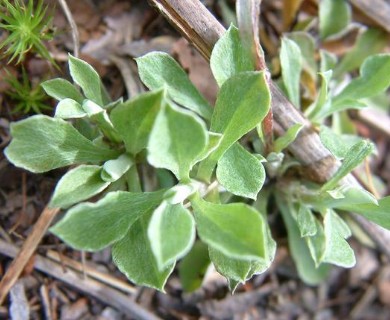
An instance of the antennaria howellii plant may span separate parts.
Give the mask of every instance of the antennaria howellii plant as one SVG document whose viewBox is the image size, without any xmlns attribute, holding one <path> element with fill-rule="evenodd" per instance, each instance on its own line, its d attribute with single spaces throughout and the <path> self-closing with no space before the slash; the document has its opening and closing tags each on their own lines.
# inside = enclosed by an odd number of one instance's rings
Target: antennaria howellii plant
<svg viewBox="0 0 390 320">
<path fill-rule="evenodd" d="M 342 160 L 342 164 L 332 179 L 322 186 L 303 180 L 285 178 L 285 173 L 298 164 L 285 150 L 302 129 L 301 125 L 292 126 L 283 136 L 276 138 L 267 153 L 261 137 L 261 124 L 269 110 L 271 97 L 264 71 L 254 71 L 241 42 L 238 30 L 232 25 L 215 46 L 211 58 L 211 68 L 220 88 L 214 108 L 207 102 L 190 81 L 184 71 L 174 59 L 165 53 L 153 52 L 137 59 L 140 77 L 150 91 L 126 101 L 111 101 L 96 71 L 85 62 L 70 56 L 69 65 L 73 81 L 82 89 L 82 93 L 71 83 L 62 79 L 54 79 L 43 83 L 44 90 L 59 101 L 54 117 L 37 115 L 13 124 L 11 128 L 13 140 L 6 150 L 7 158 L 16 165 L 34 172 L 43 172 L 70 165 L 75 166 L 63 176 L 56 187 L 50 205 L 67 210 L 66 215 L 50 230 L 75 249 L 94 251 L 112 246 L 113 261 L 132 282 L 162 290 L 176 263 L 181 260 L 179 270 L 184 288 L 194 289 L 199 280 L 189 270 L 195 255 L 200 262 L 198 268 L 203 268 L 211 262 L 227 279 L 232 290 L 256 274 L 264 272 L 272 263 L 276 249 L 267 220 L 267 211 L 270 203 L 278 207 L 285 222 L 292 254 L 302 280 L 315 285 L 325 278 L 331 264 L 351 268 L 355 263 L 354 254 L 346 239 L 352 234 L 340 211 L 353 211 L 386 228 L 390 228 L 388 197 L 379 200 L 363 189 L 342 184 L 342 179 L 374 151 L 373 143 L 358 138 L 353 140 L 340 136 L 337 144 L 323 123 L 324 118 L 363 103 L 359 101 L 382 92 L 389 86 L 390 76 L 381 71 L 390 63 L 390 55 L 373 55 L 364 60 L 359 76 L 334 95 L 332 73 L 326 66 L 325 52 L 318 97 L 306 111 L 311 120 L 321 128 L 321 139 L 333 154 Z M 287 95 L 299 107 L 299 71 L 307 69 L 317 77 L 317 66 L 302 48 L 302 43 L 311 39 L 290 33 L 283 41 L 281 56 L 282 76 Z M 151 185 L 145 180 L 139 168 L 146 165 L 156 175 L 157 184 Z M 88 122 L 93 130 L 88 135 L 76 129 L 79 121 Z M 302 58 L 289 61 L 292 55 L 300 54 Z M 100 197 L 96 202 L 87 202 L 90 197 Z"/>
</svg>

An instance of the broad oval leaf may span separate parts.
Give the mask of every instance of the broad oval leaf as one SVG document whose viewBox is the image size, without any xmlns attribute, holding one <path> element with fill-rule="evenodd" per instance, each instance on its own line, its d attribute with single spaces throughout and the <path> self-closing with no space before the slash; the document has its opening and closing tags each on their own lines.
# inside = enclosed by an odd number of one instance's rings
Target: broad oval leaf
<svg viewBox="0 0 390 320">
<path fill-rule="evenodd" d="M 82 118 L 86 116 L 87 114 L 83 109 L 81 105 L 81 104 L 74 100 L 72 99 L 66 98 L 62 100 L 57 104 L 55 113 L 55 117 L 63 119 Z"/>
<path fill-rule="evenodd" d="M 11 134 L 13 138 L 10 144 L 5 151 L 7 158 L 15 165 L 36 173 L 43 172 L 77 163 L 97 163 L 114 158 L 119 155 L 117 151 L 111 150 L 94 144 L 78 132 L 70 123 L 58 118 L 53 118 L 43 115 L 36 115 L 24 120 L 11 124 Z"/>
<path fill-rule="evenodd" d="M 175 263 L 172 264 L 161 270 L 158 267 L 150 245 L 147 233 L 148 223 L 149 225 L 150 214 L 147 214 L 134 223 L 130 228 L 127 234 L 119 241 L 112 246 L 112 257 L 119 270 L 125 274 L 127 278 L 138 285 L 144 285 L 163 291 L 167 279 L 173 270 Z"/>
<path fill-rule="evenodd" d="M 81 201 L 88 199 L 104 190 L 110 183 L 103 180 L 102 181 L 101 174 L 102 167 L 93 165 L 81 165 L 69 171 L 61 178 L 56 187 L 52 198 L 50 202 L 50 207 L 66 208 Z"/>
<path fill-rule="evenodd" d="M 73 84 L 66 80 L 59 78 L 48 80 L 40 84 L 45 92 L 50 96 L 60 101 L 67 98 L 71 99 L 81 104 L 84 99 L 83 95 L 79 92 Z"/>
<path fill-rule="evenodd" d="M 189 79 L 186 73 L 174 59 L 166 53 L 160 52 L 152 52 L 136 59 L 137 64 L 140 77 L 143 83 L 151 90 L 159 89 L 166 86 L 169 95 L 177 103 L 197 113 L 206 119 L 210 119 L 212 112 L 211 106 L 198 91 Z"/>
<path fill-rule="evenodd" d="M 156 117 L 164 102 L 164 90 L 159 90 L 157 91 L 144 93 L 124 103 L 119 105 L 113 109 L 110 115 L 111 120 L 114 126 L 119 133 L 125 144 L 126 150 L 134 155 L 138 153 L 142 150 L 147 147 L 149 136 L 153 126 Z"/>
<path fill-rule="evenodd" d="M 296 108 L 300 109 L 300 78 L 302 69 L 302 65 L 303 61 L 301 51 L 299 47 L 294 41 L 287 38 L 282 38 L 282 41 L 280 55 L 280 59 L 282 71 L 282 76 L 283 82 L 290 100 Z"/>
<path fill-rule="evenodd" d="M 120 191 L 108 193 L 104 198 L 95 203 L 82 203 L 70 209 L 62 220 L 61 220 L 49 230 L 75 249 L 91 251 L 96 251 L 104 248 L 124 237 L 132 224 L 143 215 L 157 207 L 161 201 L 165 190 L 149 193 L 135 193 Z"/>
<path fill-rule="evenodd" d="M 219 86 L 222 86 L 223 83 L 235 74 L 245 71 L 249 71 L 253 70 L 252 61 L 250 60 L 243 47 L 240 38 L 239 30 L 234 26 L 232 24 L 222 37 L 216 43 L 212 51 L 210 61 L 210 66 L 214 76 Z"/>
<path fill-rule="evenodd" d="M 265 223 L 261 214 L 252 207 L 242 203 L 223 204 L 216 204 L 204 201 L 197 195 L 192 198 L 191 203 L 194 209 L 198 232 L 201 239 L 210 246 L 220 251 L 224 254 L 229 257 L 247 260 L 258 260 L 265 257 L 267 253 Z"/>
<path fill-rule="evenodd" d="M 216 172 L 217 178 L 221 185 L 226 188 L 229 192 L 239 196 L 250 198 L 255 200 L 259 191 L 262 187 L 265 180 L 265 170 L 260 160 L 242 147 L 239 143 L 236 143 L 227 150 L 219 161 Z"/>
<path fill-rule="evenodd" d="M 211 121 L 210 131 L 223 134 L 221 140 L 218 146 L 200 165 L 198 176 L 204 180 L 209 181 L 214 168 L 217 162 L 225 152 L 228 149 L 240 138 L 259 124 L 268 113 L 270 106 L 270 95 L 268 86 L 263 72 L 243 72 L 232 77 L 223 84 L 219 93 L 213 115 Z"/>
<path fill-rule="evenodd" d="M 347 27 L 351 20 L 351 9 L 348 1 L 344 0 L 321 0 L 319 4 L 319 22 L 320 35 L 323 40 L 328 37 L 339 33 Z"/>
<path fill-rule="evenodd" d="M 173 172 L 178 179 L 182 181 L 189 181 L 189 173 L 197 158 L 204 150 L 208 142 L 208 135 L 205 125 L 196 115 L 189 111 L 185 110 L 173 105 L 166 104 L 160 111 L 156 119 L 149 139 L 148 148 L 148 160 L 150 164 L 158 168 L 163 168 L 168 169 Z"/>
<path fill-rule="evenodd" d="M 149 239 L 151 248 L 157 262 L 159 269 L 162 270 L 184 256 L 191 248 L 195 239 L 195 222 L 189 210 L 184 208 L 182 204 L 170 204 L 164 200 L 155 210 L 149 223 L 147 234 Z"/>
</svg>

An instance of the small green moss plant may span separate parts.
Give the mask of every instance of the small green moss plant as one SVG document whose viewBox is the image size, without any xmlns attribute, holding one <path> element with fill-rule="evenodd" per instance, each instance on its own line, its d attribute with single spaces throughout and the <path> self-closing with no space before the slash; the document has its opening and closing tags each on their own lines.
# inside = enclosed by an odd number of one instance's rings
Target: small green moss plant
<svg viewBox="0 0 390 320">
<path fill-rule="evenodd" d="M 49 110 L 51 108 L 46 104 L 47 96 L 39 84 L 34 86 L 30 81 L 26 72 L 24 68 L 22 68 L 22 79 L 18 80 L 16 77 L 9 73 L 7 75 L 5 81 L 9 84 L 11 88 L 4 93 L 11 98 L 14 103 L 12 111 L 16 113 L 19 112 L 26 114 L 33 112 L 38 114 L 45 110 Z"/>
<path fill-rule="evenodd" d="M 28 0 L 27 4 L 22 0 L 15 0 L 11 2 L 8 0 L 0 0 L 0 27 L 7 31 L 8 35 L 0 45 L 0 49 L 5 49 L 4 55 L 9 57 L 9 62 L 15 61 L 19 63 L 23 61 L 26 55 L 31 49 L 50 62 L 54 62 L 43 42 L 43 41 L 52 39 L 53 35 L 48 29 L 51 23 L 52 17 L 47 15 L 47 11 L 48 7 L 43 5 L 43 0 L 38 0 L 34 8 L 34 0 Z"/>
<path fill-rule="evenodd" d="M 211 68 L 220 89 L 213 109 L 196 89 L 178 63 L 166 53 L 153 52 L 137 59 L 140 77 L 150 91 L 126 101 L 111 101 L 96 71 L 85 62 L 69 56 L 69 69 L 74 82 L 82 89 L 82 93 L 71 83 L 62 79 L 49 80 L 42 85 L 46 93 L 59 101 L 54 116 L 36 115 L 11 125 L 12 141 L 5 151 L 7 158 L 15 165 L 36 173 L 72 165 L 72 169 L 65 174 L 57 184 L 49 206 L 66 210 L 64 217 L 50 229 L 71 247 L 79 250 L 96 251 L 111 246 L 114 263 L 132 282 L 162 290 L 177 263 L 183 286 L 186 290 L 195 290 L 200 284 L 202 275 L 210 263 L 227 278 L 231 291 L 252 277 L 267 270 L 274 259 L 276 248 L 266 217 L 270 203 L 278 207 L 287 228 L 290 248 L 300 276 L 306 283 L 317 284 L 327 276 L 331 265 L 351 267 L 356 263 L 354 253 L 346 240 L 352 233 L 341 212 L 355 212 L 390 230 L 390 196 L 379 200 L 364 189 L 343 184 L 342 179 L 375 149 L 368 140 L 338 138 L 336 145 L 327 142 L 327 147 L 342 160 L 342 166 L 324 186 L 284 176 L 286 169 L 298 164 L 284 150 L 298 135 L 302 126 L 297 124 L 276 140 L 268 153 L 264 152 L 261 130 L 263 120 L 269 111 L 271 98 L 264 72 L 253 71 L 252 61 L 243 48 L 237 29 L 232 25 L 212 50 Z M 364 61 L 359 76 L 336 94 L 328 90 L 329 69 L 322 71 L 322 85 L 310 113 L 318 122 L 331 112 L 337 112 L 357 103 L 363 98 L 385 90 L 389 85 L 389 55 L 374 55 Z M 284 40 L 281 57 L 285 86 L 290 97 L 298 103 L 296 71 L 301 68 L 303 58 L 287 63 L 292 57 L 290 51 L 300 53 L 299 47 L 294 40 Z M 333 133 L 324 126 L 321 131 L 324 142 Z M 99 199 L 94 202 L 87 201 L 92 197 Z M 245 135 L 245 145 L 240 142 Z"/>
</svg>

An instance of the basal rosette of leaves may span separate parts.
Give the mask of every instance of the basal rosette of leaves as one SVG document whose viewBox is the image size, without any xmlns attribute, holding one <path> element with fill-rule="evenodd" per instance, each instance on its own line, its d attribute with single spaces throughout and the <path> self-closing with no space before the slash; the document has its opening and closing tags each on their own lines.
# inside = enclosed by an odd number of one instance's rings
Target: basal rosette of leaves
<svg viewBox="0 0 390 320">
<path fill-rule="evenodd" d="M 231 291 L 254 275 L 264 272 L 272 263 L 276 248 L 267 220 L 267 206 L 275 198 L 287 227 L 291 250 L 301 277 L 309 283 L 317 283 L 325 277 L 330 264 L 349 267 L 355 264 L 354 255 L 346 240 L 352 234 L 337 210 L 354 211 L 385 227 L 390 228 L 388 215 L 389 199 L 377 200 L 365 190 L 340 186 L 340 180 L 373 151 L 373 144 L 364 140 L 355 141 L 348 147 L 328 146 L 343 158 L 343 164 L 333 178 L 322 186 L 297 183 L 279 191 L 272 182 L 265 185 L 266 175 L 280 181 L 287 168 L 297 164 L 284 158 L 283 151 L 296 137 L 302 128 L 298 123 L 274 141 L 271 152 L 262 155 L 261 124 L 270 107 L 270 92 L 263 72 L 251 70 L 252 63 L 241 43 L 238 30 L 232 26 L 214 47 L 211 59 L 211 68 L 220 88 L 215 106 L 211 106 L 197 90 L 177 62 L 165 53 L 153 52 L 137 59 L 140 77 L 150 91 L 128 100 L 111 101 L 96 71 L 84 61 L 69 56 L 70 75 L 78 87 L 63 79 L 53 79 L 41 84 L 46 93 L 59 101 L 54 116 L 36 115 L 11 125 L 12 141 L 4 153 L 12 163 L 29 171 L 38 173 L 68 166 L 73 167 L 59 180 L 49 205 L 67 210 L 61 220 L 51 228 L 52 232 L 76 250 L 96 251 L 111 246 L 113 261 L 132 282 L 161 290 L 178 262 L 184 289 L 192 290 L 200 285 L 199 276 L 204 273 L 210 263 L 227 278 Z M 284 78 L 292 99 L 298 100 L 296 78 L 291 75 Z M 345 106 L 351 97 L 347 86 L 335 99 L 336 107 Z M 388 58 L 379 57 L 373 62 L 368 61 L 360 77 L 369 77 L 370 71 Z M 142 173 L 144 165 L 155 175 L 157 183 L 152 184 Z M 286 41 L 283 56 L 289 57 L 288 50 L 300 51 L 299 46 Z M 321 106 L 326 104 L 321 100 L 313 107 L 316 115 L 322 115 Z M 242 144 L 240 138 L 249 137 L 250 145 Z M 361 85 L 357 78 L 355 86 Z M 328 132 L 324 130 L 324 141 Z M 87 201 L 93 197 L 98 201 Z"/>
</svg>

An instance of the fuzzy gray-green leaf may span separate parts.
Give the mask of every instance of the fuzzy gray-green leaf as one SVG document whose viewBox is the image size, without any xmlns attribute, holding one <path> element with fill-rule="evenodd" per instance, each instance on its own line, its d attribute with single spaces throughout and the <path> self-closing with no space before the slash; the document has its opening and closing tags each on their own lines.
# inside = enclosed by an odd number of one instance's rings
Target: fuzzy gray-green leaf
<svg viewBox="0 0 390 320">
<path fill-rule="evenodd" d="M 192 167 L 195 163 L 198 157 L 204 150 L 208 142 L 208 134 L 204 123 L 196 115 L 191 112 L 172 105 L 166 104 L 160 111 L 154 123 L 152 131 L 150 135 L 148 147 L 148 160 L 150 164 L 158 168 L 164 168 L 172 171 L 179 180 L 189 180 L 189 173 Z"/>
<path fill-rule="evenodd" d="M 134 155 L 138 153 L 142 150 L 147 147 L 149 136 L 158 113 L 164 102 L 163 98 L 164 96 L 164 90 L 157 90 L 159 91 L 148 92 L 138 96 L 114 108 L 111 113 L 110 117 L 114 126 L 119 133 L 125 144 L 126 149 Z"/>
<path fill-rule="evenodd" d="M 47 94 L 55 99 L 60 101 L 67 98 L 77 101 L 81 105 L 84 99 L 83 95 L 79 92 L 73 84 L 66 80 L 59 78 L 48 80 L 40 84 Z"/>
<path fill-rule="evenodd" d="M 195 222 L 189 210 L 184 208 L 182 204 L 170 204 L 164 200 L 157 209 L 156 208 L 149 223 L 147 234 L 149 239 L 152 251 L 156 259 L 159 269 L 162 270 L 184 256 L 191 248 L 195 239 Z"/>
<path fill-rule="evenodd" d="M 351 18 L 351 9 L 348 1 L 344 0 L 321 0 L 319 3 L 319 18 L 320 22 L 319 26 L 321 39 L 323 39 L 328 37 L 339 33 L 347 27 L 350 22 Z"/>
<path fill-rule="evenodd" d="M 224 187 L 230 192 L 236 195 L 254 199 L 256 199 L 258 193 L 263 185 L 265 178 L 265 170 L 261 162 L 258 158 L 247 151 L 238 143 L 235 143 L 226 151 L 218 163 L 216 174 L 219 182 Z"/>
<path fill-rule="evenodd" d="M 281 65 L 283 82 L 290 100 L 296 108 L 300 109 L 300 79 L 302 68 L 302 55 L 301 51 L 299 47 L 294 41 L 287 38 L 282 38 L 282 42 L 280 56 Z"/>
<path fill-rule="evenodd" d="M 376 149 L 373 143 L 367 140 L 362 140 L 355 144 L 348 150 L 340 167 L 329 181 L 324 184 L 321 189 L 323 191 L 332 189 L 337 185 L 339 181 L 349 173 L 356 167 L 369 155 Z"/>
<path fill-rule="evenodd" d="M 390 54 L 378 54 L 369 57 L 365 60 L 360 69 L 360 76 L 354 79 L 344 88 L 340 94 L 335 97 L 332 103 L 334 108 L 344 104 L 350 100 L 356 100 L 371 97 L 385 91 L 390 85 L 390 63 Z"/>
<path fill-rule="evenodd" d="M 92 100 L 98 105 L 103 106 L 109 102 L 102 85 L 99 74 L 88 63 L 69 54 L 69 65 L 70 73 L 75 83 L 81 87 L 86 98 Z"/>
<path fill-rule="evenodd" d="M 129 280 L 139 285 L 144 285 L 163 291 L 167 279 L 173 270 L 175 263 L 170 264 L 162 270 L 159 269 L 148 239 L 147 230 L 150 218 L 150 214 L 147 214 L 132 225 L 126 235 L 119 241 L 113 245 L 112 252 L 113 260 L 121 272 L 122 272 L 127 276 Z"/>
<path fill-rule="evenodd" d="M 86 116 L 87 114 L 82 108 L 81 104 L 74 100 L 72 99 L 66 98 L 62 100 L 57 104 L 55 113 L 55 117 L 63 119 L 82 118 Z"/>
<path fill-rule="evenodd" d="M 270 93 L 263 72 L 242 72 L 225 81 L 220 90 L 212 118 L 210 131 L 222 134 L 221 141 L 216 149 L 201 163 L 198 175 L 205 180 L 209 180 L 213 170 L 218 161 L 227 149 L 228 149 L 240 138 L 259 124 L 268 113 L 270 106 Z"/>
<path fill-rule="evenodd" d="M 104 248 L 124 237 L 132 224 L 143 215 L 157 207 L 161 201 L 163 196 L 164 190 L 156 192 L 148 193 L 135 193 L 120 191 L 108 193 L 104 198 L 95 203 L 82 203 L 70 209 L 62 220 L 52 227 L 51 231 L 71 246 L 76 249 L 91 251 L 96 251 Z"/>
<path fill-rule="evenodd" d="M 69 171 L 61 178 L 56 187 L 50 204 L 50 207 L 66 208 L 81 201 L 88 199 L 104 190 L 110 183 L 102 180 L 100 175 L 102 169 L 100 166 L 90 165 L 81 165 Z"/>
<path fill-rule="evenodd" d="M 331 210 L 327 210 L 324 219 L 324 227 L 326 243 L 325 246 L 325 251 L 323 255 L 322 261 L 333 264 L 343 267 L 348 268 L 353 267 L 356 263 L 354 252 L 345 239 L 351 236 L 351 232 L 348 226 L 335 212 Z"/>
<path fill-rule="evenodd" d="M 229 257 L 247 260 L 254 260 L 263 258 L 267 255 L 265 223 L 261 214 L 251 207 L 242 203 L 218 204 L 207 202 L 196 196 L 191 199 L 191 203 L 194 209 L 197 228 L 200 238 L 210 246 L 220 251 Z"/>
<path fill-rule="evenodd" d="M 61 119 L 53 118 L 43 115 L 36 115 L 24 120 L 11 124 L 11 135 L 13 138 L 10 144 L 5 151 L 7 158 L 15 165 L 33 172 L 43 172 L 77 163 L 97 163 L 117 157 L 119 152 L 95 145 L 78 132 L 71 124 Z"/>
<path fill-rule="evenodd" d="M 245 71 L 250 71 L 253 69 L 252 62 L 248 57 L 242 45 L 239 32 L 237 28 L 231 25 L 224 35 L 219 40 L 215 45 L 211 54 L 210 63 L 211 69 L 218 84 L 220 87 L 229 78 L 238 73 Z"/>
<path fill-rule="evenodd" d="M 211 106 L 192 84 L 184 70 L 180 66 L 172 57 L 165 53 L 161 52 L 152 52 L 136 59 L 140 77 L 143 83 L 151 90 L 159 89 L 165 86 L 169 95 L 177 103 L 197 113 L 206 119 L 210 119 L 212 112 Z"/>
</svg>

